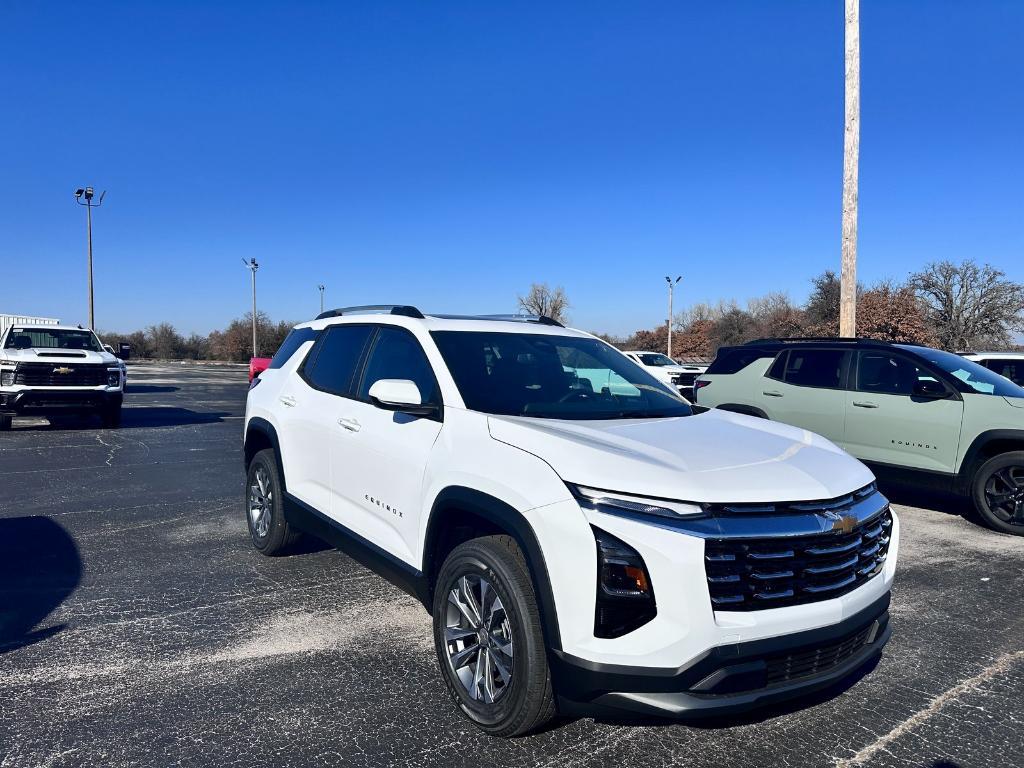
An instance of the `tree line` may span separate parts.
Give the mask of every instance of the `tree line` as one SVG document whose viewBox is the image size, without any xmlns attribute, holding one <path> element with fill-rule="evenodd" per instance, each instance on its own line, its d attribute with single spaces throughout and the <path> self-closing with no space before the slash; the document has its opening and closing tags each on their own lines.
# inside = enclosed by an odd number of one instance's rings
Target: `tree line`
<svg viewBox="0 0 1024 768">
<path fill-rule="evenodd" d="M 883 281 L 869 287 L 857 286 L 856 336 L 900 343 L 920 344 L 955 351 L 1016 348 L 1014 334 L 1024 331 L 1024 285 L 1007 279 L 1004 273 L 990 265 L 968 260 L 958 264 L 947 261 L 936 262 L 909 276 L 905 282 Z M 834 271 L 826 271 L 812 279 L 812 291 L 803 306 L 794 304 L 785 293 L 771 292 L 740 307 L 735 301 L 694 305 L 673 317 L 673 356 L 711 359 L 721 346 L 737 345 L 759 338 L 802 336 L 838 337 L 839 329 L 840 279 Z M 668 332 L 666 323 L 655 328 L 639 330 L 626 339 L 603 337 L 624 348 L 666 352 Z"/>
</svg>

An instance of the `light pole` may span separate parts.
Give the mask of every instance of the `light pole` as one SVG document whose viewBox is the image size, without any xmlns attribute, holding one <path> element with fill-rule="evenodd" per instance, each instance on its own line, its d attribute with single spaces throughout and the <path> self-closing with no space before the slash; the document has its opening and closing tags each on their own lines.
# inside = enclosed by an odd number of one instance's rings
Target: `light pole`
<svg viewBox="0 0 1024 768">
<path fill-rule="evenodd" d="M 258 357 L 257 346 L 257 321 L 256 298 L 256 273 L 259 267 L 254 257 L 247 262 L 243 257 L 242 262 L 251 271 L 252 279 L 252 329 L 253 357 Z"/>
<path fill-rule="evenodd" d="M 681 280 L 681 276 L 677 276 L 674 281 L 667 275 L 665 279 L 668 285 L 668 317 L 667 326 L 668 334 L 667 349 L 668 357 L 672 359 L 672 328 L 673 306 L 673 295 L 675 285 Z"/>
<path fill-rule="evenodd" d="M 88 268 L 88 293 L 89 327 L 95 331 L 93 275 L 93 256 L 91 210 L 93 206 L 98 207 L 102 204 L 106 191 L 101 192 L 99 198 L 94 203 L 94 187 L 88 187 L 75 189 L 75 195 L 77 203 L 87 207 Z"/>
<path fill-rule="evenodd" d="M 322 314 L 324 311 L 324 300 L 325 284 L 318 284 L 318 288 L 320 293 L 320 313 Z"/>
</svg>

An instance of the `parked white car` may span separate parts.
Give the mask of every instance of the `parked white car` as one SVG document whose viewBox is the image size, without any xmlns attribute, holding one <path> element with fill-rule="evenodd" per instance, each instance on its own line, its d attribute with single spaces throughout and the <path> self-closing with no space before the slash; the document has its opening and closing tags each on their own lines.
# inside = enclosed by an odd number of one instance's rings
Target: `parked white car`
<svg viewBox="0 0 1024 768">
<path fill-rule="evenodd" d="M 675 387 L 678 391 L 692 401 L 694 380 L 707 370 L 707 365 L 687 364 L 678 363 L 665 355 L 660 353 L 645 351 L 626 351 L 625 354 L 658 378 L 671 386 Z"/>
<path fill-rule="evenodd" d="M 417 597 L 431 614 L 439 669 L 455 705 L 484 732 L 507 737 L 537 729 L 556 713 L 603 711 L 679 717 L 735 712 L 827 687 L 878 656 L 890 635 L 887 611 L 898 546 L 899 523 L 865 466 L 809 431 L 720 410 L 698 412 L 644 369 L 598 338 L 546 319 L 425 315 L 412 306 L 335 309 L 295 328 L 249 391 L 244 428 L 245 507 L 251 542 L 264 555 L 282 553 L 305 531 L 332 542 Z"/>
<path fill-rule="evenodd" d="M 24 324 L 10 326 L 0 334 L 0 430 L 11 429 L 13 416 L 20 414 L 48 416 L 65 413 L 97 413 L 106 427 L 116 427 L 120 425 L 124 386 L 124 377 L 121 365 L 115 356 L 106 351 L 93 331 L 78 327 Z"/>
</svg>

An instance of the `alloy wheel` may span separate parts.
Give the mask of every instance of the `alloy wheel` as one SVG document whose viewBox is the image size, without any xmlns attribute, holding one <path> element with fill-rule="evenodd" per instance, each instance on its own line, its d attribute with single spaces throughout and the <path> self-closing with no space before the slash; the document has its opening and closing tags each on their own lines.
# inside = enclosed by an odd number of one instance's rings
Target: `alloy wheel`
<svg viewBox="0 0 1024 768">
<path fill-rule="evenodd" d="M 448 594 L 445 622 L 445 643 L 451 670 L 460 681 L 471 699 L 492 705 L 506 693 L 512 681 L 513 661 L 513 636 L 510 618 L 496 590 L 484 577 L 473 574 L 460 577 Z"/>
<path fill-rule="evenodd" d="M 989 477 L 985 484 L 985 499 L 991 512 L 1004 521 L 1013 525 L 1024 525 L 1024 466 L 1010 466 L 998 470 Z"/>
<path fill-rule="evenodd" d="M 269 474 L 264 466 L 258 465 L 255 469 L 249 491 L 249 515 L 252 529 L 256 537 L 260 539 L 265 538 L 269 530 L 272 516 L 273 494 Z"/>
</svg>

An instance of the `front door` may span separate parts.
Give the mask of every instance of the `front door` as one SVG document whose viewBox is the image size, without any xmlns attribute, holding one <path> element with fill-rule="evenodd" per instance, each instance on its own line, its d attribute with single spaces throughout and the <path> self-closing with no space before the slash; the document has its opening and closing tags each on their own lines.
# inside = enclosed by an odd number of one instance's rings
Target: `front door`
<svg viewBox="0 0 1024 768">
<path fill-rule="evenodd" d="M 853 387 L 847 395 L 846 428 L 844 447 L 855 456 L 863 460 L 951 474 L 955 468 L 963 411 L 963 400 L 950 389 L 947 399 L 914 396 L 914 388 L 920 380 L 939 381 L 938 377 L 908 357 L 888 349 L 861 350 L 858 355 Z"/>
<path fill-rule="evenodd" d="M 380 326 L 374 339 L 353 398 L 343 402 L 332 444 L 332 517 L 366 539 L 412 565 L 418 566 L 419 527 L 425 474 L 431 451 L 441 429 L 441 401 L 438 386 L 431 367 L 419 342 L 410 331 L 394 326 Z M 422 402 L 438 405 L 438 416 L 416 416 L 379 408 L 369 401 L 368 391 L 380 379 L 403 379 L 413 381 L 419 390 Z"/>
</svg>

